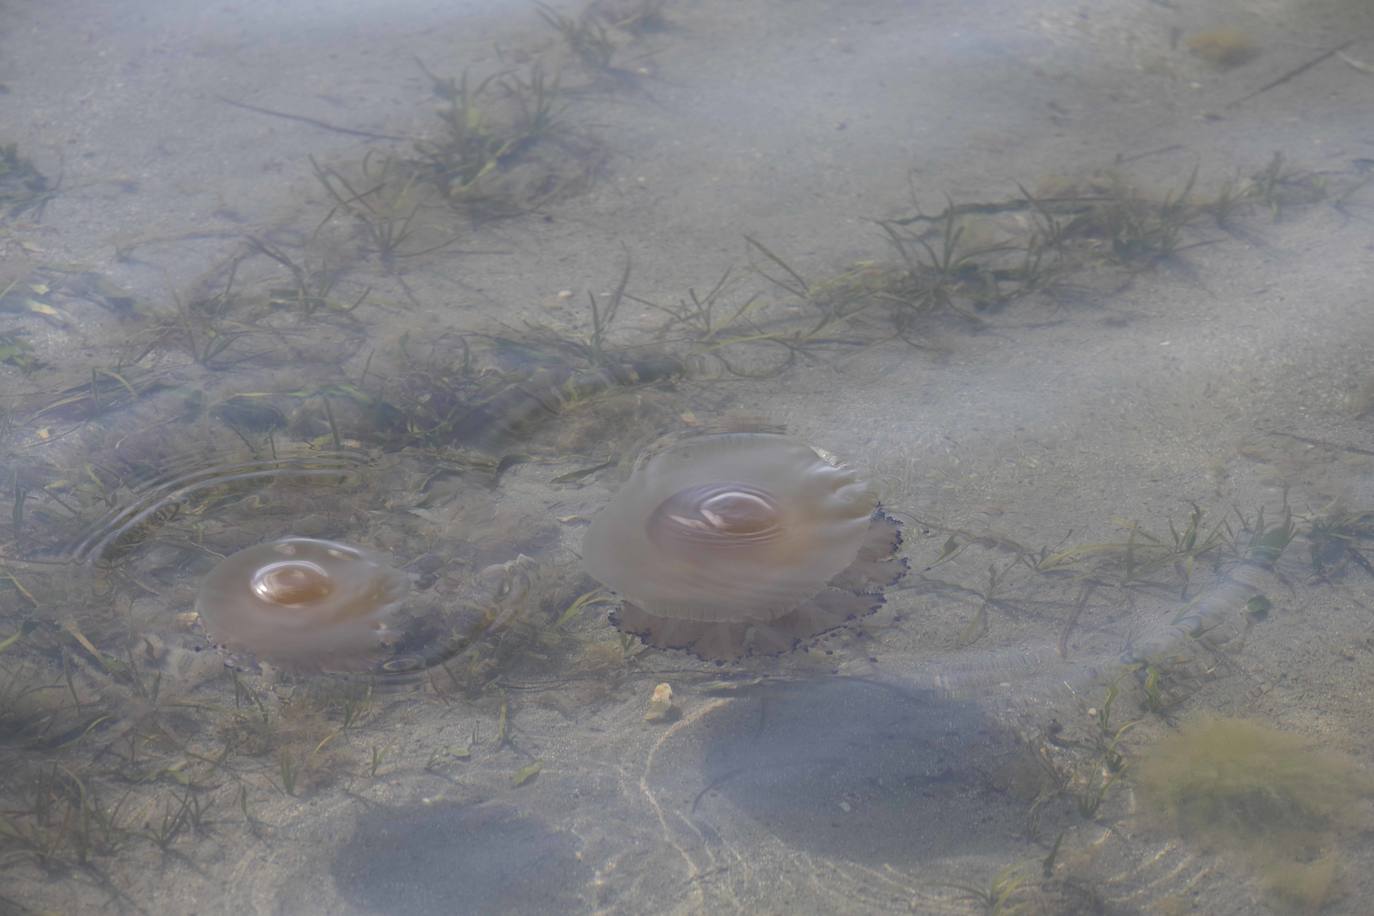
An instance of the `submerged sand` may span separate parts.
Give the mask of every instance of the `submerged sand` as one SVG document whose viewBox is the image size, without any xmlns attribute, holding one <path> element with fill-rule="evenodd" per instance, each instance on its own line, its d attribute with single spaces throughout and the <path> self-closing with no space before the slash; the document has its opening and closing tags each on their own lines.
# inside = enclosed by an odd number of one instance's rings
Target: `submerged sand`
<svg viewBox="0 0 1374 916">
<path fill-rule="evenodd" d="M 290 534 L 341 537 L 435 570 L 418 594 L 436 611 L 465 599 L 475 571 L 530 554 L 540 573 L 520 586 L 530 625 L 462 684 L 380 690 L 350 708 L 343 689 L 250 669 L 233 675 L 183 618 L 207 559 L 156 544 L 136 549 L 122 578 L 20 562 L 40 505 L 6 534 L 0 639 L 32 620 L 35 643 L 0 654 L 7 676 L 60 685 L 75 670 L 73 734 L 34 740 L 17 725 L 0 750 L 4 909 L 186 913 L 697 912 L 975 912 L 1000 876 L 1020 875 L 1013 900 L 1033 912 L 1248 912 L 1283 904 L 1261 876 L 1271 862 L 1181 837 L 1137 806 L 1128 764 L 1196 712 L 1253 718 L 1367 760 L 1370 571 L 1355 520 L 1374 509 L 1369 421 L 1371 247 L 1374 14 L 1361 2 L 1141 3 L 668 1 L 650 28 L 610 27 L 611 68 L 589 69 L 526 4 L 243 3 L 210 7 L 128 2 L 0 7 L 1 136 L 59 185 L 50 199 L 0 225 L 0 266 L 57 315 L 6 297 L 0 320 L 40 363 L 0 365 L 8 428 L 0 480 L 99 461 L 122 430 L 169 429 L 168 438 L 238 448 L 222 412 L 179 427 L 169 405 L 341 385 L 459 360 L 456 334 L 586 337 L 589 293 L 606 303 L 630 266 L 613 344 L 639 359 L 670 308 L 732 273 L 731 304 L 763 296 L 780 328 L 809 315 L 795 291 L 900 260 L 875 222 L 1103 186 L 1110 171 L 1157 203 L 1184 192 L 1208 200 L 1273 168 L 1292 196 L 1255 194 L 1230 220 L 1194 219 L 1169 256 L 1083 258 L 1052 288 L 981 312 L 953 302 L 894 339 L 884 305 L 782 371 L 753 351 L 750 378 L 696 352 L 681 375 L 565 404 L 482 452 L 505 463 L 497 479 L 433 475 L 437 453 L 365 443 L 378 463 L 353 489 L 177 529 L 217 546 Z M 601 605 L 551 626 L 590 584 L 576 562 L 582 533 L 645 442 L 729 417 L 784 427 L 874 477 L 886 507 L 905 520 L 912 574 L 867 626 L 805 654 L 725 669 L 621 644 Z M 356 177 L 361 163 L 436 130 L 434 75 L 529 73 L 535 59 L 559 74 L 561 136 L 509 178 L 513 214 L 427 206 L 400 257 L 378 258 L 311 167 Z M 330 305 L 262 341 L 271 358 L 199 364 L 148 327 L 205 291 L 250 237 L 338 272 Z M 98 420 L 33 414 L 93 372 L 166 372 L 166 387 Z M 1335 856 L 1339 878 L 1298 903 L 1362 913 L 1374 851 L 1358 832 L 1333 826 L 1293 861 Z M 1196 506 L 1218 549 L 1122 577 L 1123 545 L 1184 531 Z M 117 821 L 92 850 L 79 850 L 61 817 L 36 814 L 35 798 L 80 815 L 87 781 Z M 1261 508 L 1269 527 L 1290 516 L 1300 536 L 1277 562 L 1254 552 Z M 967 233 L 1024 231 L 1036 214 L 996 206 Z M 281 443 L 329 438 L 299 397 Z M 1237 62 L 1191 38 L 1222 27 L 1252 46 Z M 256 294 L 290 281 L 260 256 L 243 269 Z M 673 683 L 677 719 L 643 721 L 658 682 Z M 107 661 L 137 654 L 160 696 Z M 1156 680 L 1124 653 L 1157 637 Z M 1170 627 L 1188 607 L 1208 614 L 1196 634 Z M 208 813 L 165 834 L 190 797 Z"/>
</svg>

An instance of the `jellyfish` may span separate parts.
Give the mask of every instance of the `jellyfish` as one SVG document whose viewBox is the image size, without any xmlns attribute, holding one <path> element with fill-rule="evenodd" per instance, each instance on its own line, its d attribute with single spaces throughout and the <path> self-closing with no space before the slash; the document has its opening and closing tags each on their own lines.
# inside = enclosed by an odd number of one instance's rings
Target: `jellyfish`
<svg viewBox="0 0 1374 916">
<path fill-rule="evenodd" d="M 372 656 L 389 645 L 392 635 L 385 622 L 401 605 L 409 589 L 409 577 L 367 551 L 332 541 L 298 537 L 290 537 L 244 549 L 219 562 L 207 575 L 198 592 L 195 608 L 211 640 L 230 651 L 248 653 L 260 660 L 294 670 L 357 670 L 371 665 Z"/>
<path fill-rule="evenodd" d="M 747 655 L 784 653 L 876 610 L 884 601 L 882 590 L 905 575 L 906 561 L 895 556 L 901 541 L 900 523 L 881 511 L 871 485 L 825 452 L 783 435 L 749 433 L 699 435 L 640 458 L 629 479 L 590 526 L 582 549 L 587 573 L 619 594 L 623 602 L 611 622 L 655 647 L 687 650 L 700 658 L 722 662 Z"/>
</svg>

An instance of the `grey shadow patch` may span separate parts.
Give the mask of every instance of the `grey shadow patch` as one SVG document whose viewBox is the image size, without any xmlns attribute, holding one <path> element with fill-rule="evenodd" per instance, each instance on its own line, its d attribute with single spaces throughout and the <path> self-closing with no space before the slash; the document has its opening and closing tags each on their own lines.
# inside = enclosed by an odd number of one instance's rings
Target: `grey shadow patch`
<svg viewBox="0 0 1374 916">
<path fill-rule="evenodd" d="M 692 807 L 696 820 L 711 822 L 723 815 L 718 799 L 724 799 L 790 846 L 823 856 L 872 865 L 926 862 L 957 855 L 1001 852 L 1026 826 L 1026 805 L 991 787 L 985 774 L 1015 751 L 1015 740 L 971 702 L 946 699 L 935 692 L 903 690 L 866 681 L 840 679 L 781 685 L 737 701 L 703 721 L 703 787 Z"/>
<path fill-rule="evenodd" d="M 572 836 L 505 805 L 447 803 L 370 809 L 360 817 L 355 831 L 336 854 L 331 870 L 340 896 L 358 909 L 387 914 L 510 914 L 584 911 L 587 907 L 579 892 L 594 875 L 578 858 L 579 842 Z"/>
</svg>

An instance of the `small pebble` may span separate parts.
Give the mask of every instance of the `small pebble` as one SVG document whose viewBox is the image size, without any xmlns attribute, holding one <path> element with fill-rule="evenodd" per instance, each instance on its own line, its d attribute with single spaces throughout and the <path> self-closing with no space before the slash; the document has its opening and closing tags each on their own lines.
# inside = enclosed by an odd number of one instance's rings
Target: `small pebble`
<svg viewBox="0 0 1374 916">
<path fill-rule="evenodd" d="M 670 720 L 676 716 L 677 711 L 673 704 L 673 696 L 671 686 L 666 683 L 660 683 L 655 687 L 644 716 L 645 722 L 661 722 Z"/>
</svg>

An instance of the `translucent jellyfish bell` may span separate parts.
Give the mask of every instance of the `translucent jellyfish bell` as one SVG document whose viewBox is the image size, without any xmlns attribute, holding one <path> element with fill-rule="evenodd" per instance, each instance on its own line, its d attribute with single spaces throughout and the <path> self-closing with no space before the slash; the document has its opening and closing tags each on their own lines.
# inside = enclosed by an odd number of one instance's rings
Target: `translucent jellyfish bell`
<svg viewBox="0 0 1374 916">
<path fill-rule="evenodd" d="M 704 658 L 724 660 L 747 654 L 782 652 L 882 605 L 881 589 L 902 577 L 906 563 L 893 557 L 901 541 L 898 523 L 879 512 L 875 492 L 858 474 L 804 443 L 780 435 L 735 433 L 697 437 L 641 458 L 628 481 L 591 525 L 582 548 L 587 572 L 624 597 L 616 624 L 657 647 L 687 649 Z"/>
<path fill-rule="evenodd" d="M 367 551 L 331 541 L 294 537 L 253 546 L 225 558 L 204 578 L 195 606 L 210 639 L 230 651 L 240 651 L 285 668 L 309 670 L 354 670 L 369 666 L 374 655 L 388 644 L 390 633 L 385 622 L 399 607 L 409 591 L 409 578 Z"/>
</svg>

